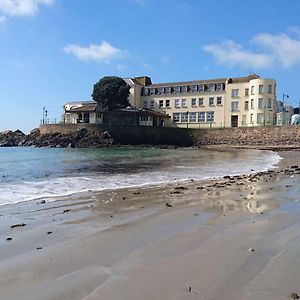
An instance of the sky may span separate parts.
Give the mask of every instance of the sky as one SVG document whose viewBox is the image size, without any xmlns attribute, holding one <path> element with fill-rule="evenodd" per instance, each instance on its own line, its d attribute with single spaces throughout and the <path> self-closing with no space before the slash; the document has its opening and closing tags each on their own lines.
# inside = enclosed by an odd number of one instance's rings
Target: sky
<svg viewBox="0 0 300 300">
<path fill-rule="evenodd" d="M 101 77 L 112 75 L 123 77 L 150 76 L 153 83 L 244 76 L 254 73 L 266 78 L 274 78 L 277 82 L 277 99 L 282 100 L 284 94 L 289 96 L 288 100 L 290 105 L 299 106 L 300 97 L 300 0 L 254 0 L 250 1 L 232 0 L 228 1 L 216 0 L 78 0 L 0 0 L 0 131 L 19 129 L 27 133 L 34 128 L 38 127 L 43 117 L 43 108 L 48 111 L 49 122 L 58 122 L 63 112 L 64 103 L 75 101 L 90 100 L 93 86 Z"/>
</svg>

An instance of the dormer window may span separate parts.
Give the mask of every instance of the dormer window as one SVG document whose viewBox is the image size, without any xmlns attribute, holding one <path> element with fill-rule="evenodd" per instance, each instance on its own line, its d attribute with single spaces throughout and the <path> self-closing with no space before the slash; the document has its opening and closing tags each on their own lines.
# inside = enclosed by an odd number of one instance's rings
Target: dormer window
<svg viewBox="0 0 300 300">
<path fill-rule="evenodd" d="M 181 86 L 181 93 L 187 93 L 188 91 L 188 87 L 186 86 Z"/>
<path fill-rule="evenodd" d="M 209 86 L 209 91 L 211 92 L 215 92 L 216 88 L 216 84 L 212 83 L 210 83 Z"/>
<path fill-rule="evenodd" d="M 164 87 L 160 87 L 158 90 L 158 94 L 164 94 L 165 92 L 165 88 Z"/>
<path fill-rule="evenodd" d="M 217 83 L 217 91 L 223 91 L 223 83 Z"/>
<path fill-rule="evenodd" d="M 154 88 L 150 88 L 150 95 L 155 95 L 156 91 L 156 89 Z"/>
<path fill-rule="evenodd" d="M 199 92 L 204 92 L 205 90 L 205 85 L 204 84 L 200 84 L 199 87 Z"/>
<path fill-rule="evenodd" d="M 175 86 L 174 88 L 174 92 L 175 94 L 179 94 L 180 92 L 180 86 Z"/>
<path fill-rule="evenodd" d="M 165 94 L 171 94 L 172 91 L 171 87 L 166 87 L 165 90 Z"/>
<path fill-rule="evenodd" d="M 194 93 L 198 92 L 198 85 L 192 85 L 191 87 L 191 91 Z"/>
</svg>

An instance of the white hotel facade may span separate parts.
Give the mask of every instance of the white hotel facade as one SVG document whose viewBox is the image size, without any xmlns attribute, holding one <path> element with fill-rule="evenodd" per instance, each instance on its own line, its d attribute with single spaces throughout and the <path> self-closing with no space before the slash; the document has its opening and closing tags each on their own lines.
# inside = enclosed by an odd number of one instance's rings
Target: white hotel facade
<svg viewBox="0 0 300 300">
<path fill-rule="evenodd" d="M 276 97 L 276 80 L 263 78 L 255 74 L 248 75 L 250 76 L 234 78 L 225 78 L 206 80 L 201 80 L 152 84 L 150 77 L 141 77 L 129 78 L 123 79 L 131 86 L 129 98 L 131 105 L 135 108 L 147 108 L 155 111 L 162 112 L 170 116 L 169 124 L 164 125 L 169 126 L 196 128 L 212 128 L 272 125 L 276 123 L 277 104 Z"/>
</svg>

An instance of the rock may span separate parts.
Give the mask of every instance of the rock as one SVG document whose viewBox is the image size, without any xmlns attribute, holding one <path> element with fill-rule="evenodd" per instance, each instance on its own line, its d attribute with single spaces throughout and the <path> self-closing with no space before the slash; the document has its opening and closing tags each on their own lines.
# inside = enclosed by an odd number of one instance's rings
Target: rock
<svg viewBox="0 0 300 300">
<path fill-rule="evenodd" d="M 40 200 L 42 201 L 39 203 L 44 204 L 46 203 L 46 200 Z"/>
<path fill-rule="evenodd" d="M 291 299 L 300 299 L 300 296 L 296 293 L 291 293 L 290 296 Z"/>
<path fill-rule="evenodd" d="M 51 232 L 53 231 L 48 231 L 47 233 L 48 235 L 53 233 Z"/>
<path fill-rule="evenodd" d="M 7 241 L 11 241 L 13 239 L 11 237 L 7 237 L 6 239 Z"/>
<path fill-rule="evenodd" d="M 186 190 L 189 188 L 181 186 L 177 186 L 176 188 L 175 186 L 175 190 Z"/>
<path fill-rule="evenodd" d="M 165 205 L 167 207 L 172 207 L 172 205 L 171 204 L 167 202 Z"/>
<path fill-rule="evenodd" d="M 249 248 L 249 250 L 247 251 L 251 252 L 255 252 L 257 251 L 253 248 Z"/>
<path fill-rule="evenodd" d="M 69 209 L 66 209 L 62 212 L 65 213 L 72 211 Z"/>
<path fill-rule="evenodd" d="M 23 227 L 27 225 L 24 223 L 19 223 L 21 224 L 17 224 L 11 225 L 11 228 Z"/>
</svg>

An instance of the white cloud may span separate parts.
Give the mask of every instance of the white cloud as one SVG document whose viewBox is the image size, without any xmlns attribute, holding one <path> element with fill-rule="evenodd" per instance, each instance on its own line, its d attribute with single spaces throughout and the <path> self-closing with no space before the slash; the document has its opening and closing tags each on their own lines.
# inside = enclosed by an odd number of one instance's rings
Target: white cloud
<svg viewBox="0 0 300 300">
<path fill-rule="evenodd" d="M 112 46 L 112 45 L 105 41 L 102 41 L 100 45 L 90 44 L 89 46 L 85 47 L 80 46 L 73 44 L 67 45 L 64 49 L 64 53 L 73 55 L 79 59 L 85 61 L 91 61 L 106 62 L 106 63 L 112 60 L 122 58 L 126 56 L 126 51 L 124 51 Z"/>
<path fill-rule="evenodd" d="M 2 15 L 1 17 L 0 15 L 0 24 L 4 24 L 6 21 L 6 17 Z"/>
<path fill-rule="evenodd" d="M 217 62 L 223 65 L 231 67 L 240 66 L 244 68 L 265 69 L 272 68 L 276 66 L 287 68 L 300 63 L 300 37 L 293 38 L 285 33 L 275 34 L 274 35 L 267 33 L 260 33 L 251 38 L 251 44 L 257 48 L 255 52 L 251 50 L 246 50 L 240 45 L 231 40 L 227 40 L 219 44 L 203 45 L 203 50 L 213 55 Z"/>
<path fill-rule="evenodd" d="M 34 16 L 37 12 L 39 8 L 39 6 L 44 5 L 48 5 L 48 6 L 53 4 L 55 0 L 0 0 L 0 11 L 3 15 L 8 16 Z"/>
<path fill-rule="evenodd" d="M 300 62 L 300 39 L 294 39 L 283 33 L 283 34 L 272 35 L 270 34 L 258 34 L 253 38 L 253 42 L 258 45 L 264 49 L 269 53 L 273 55 L 274 60 L 275 64 L 277 62 L 284 67 L 289 67 L 296 64 Z"/>
<path fill-rule="evenodd" d="M 132 1 L 142 7 L 146 6 L 145 5 L 145 0 L 132 0 Z"/>
<path fill-rule="evenodd" d="M 245 68 L 267 68 L 272 62 L 272 58 L 267 55 L 263 54 L 259 54 L 253 53 L 249 51 L 244 50 L 241 45 L 238 44 L 231 40 L 227 40 L 220 44 L 203 45 L 203 48 L 205 51 L 212 54 L 220 64 L 225 65 L 232 67 L 237 66 L 241 66 Z"/>
</svg>

